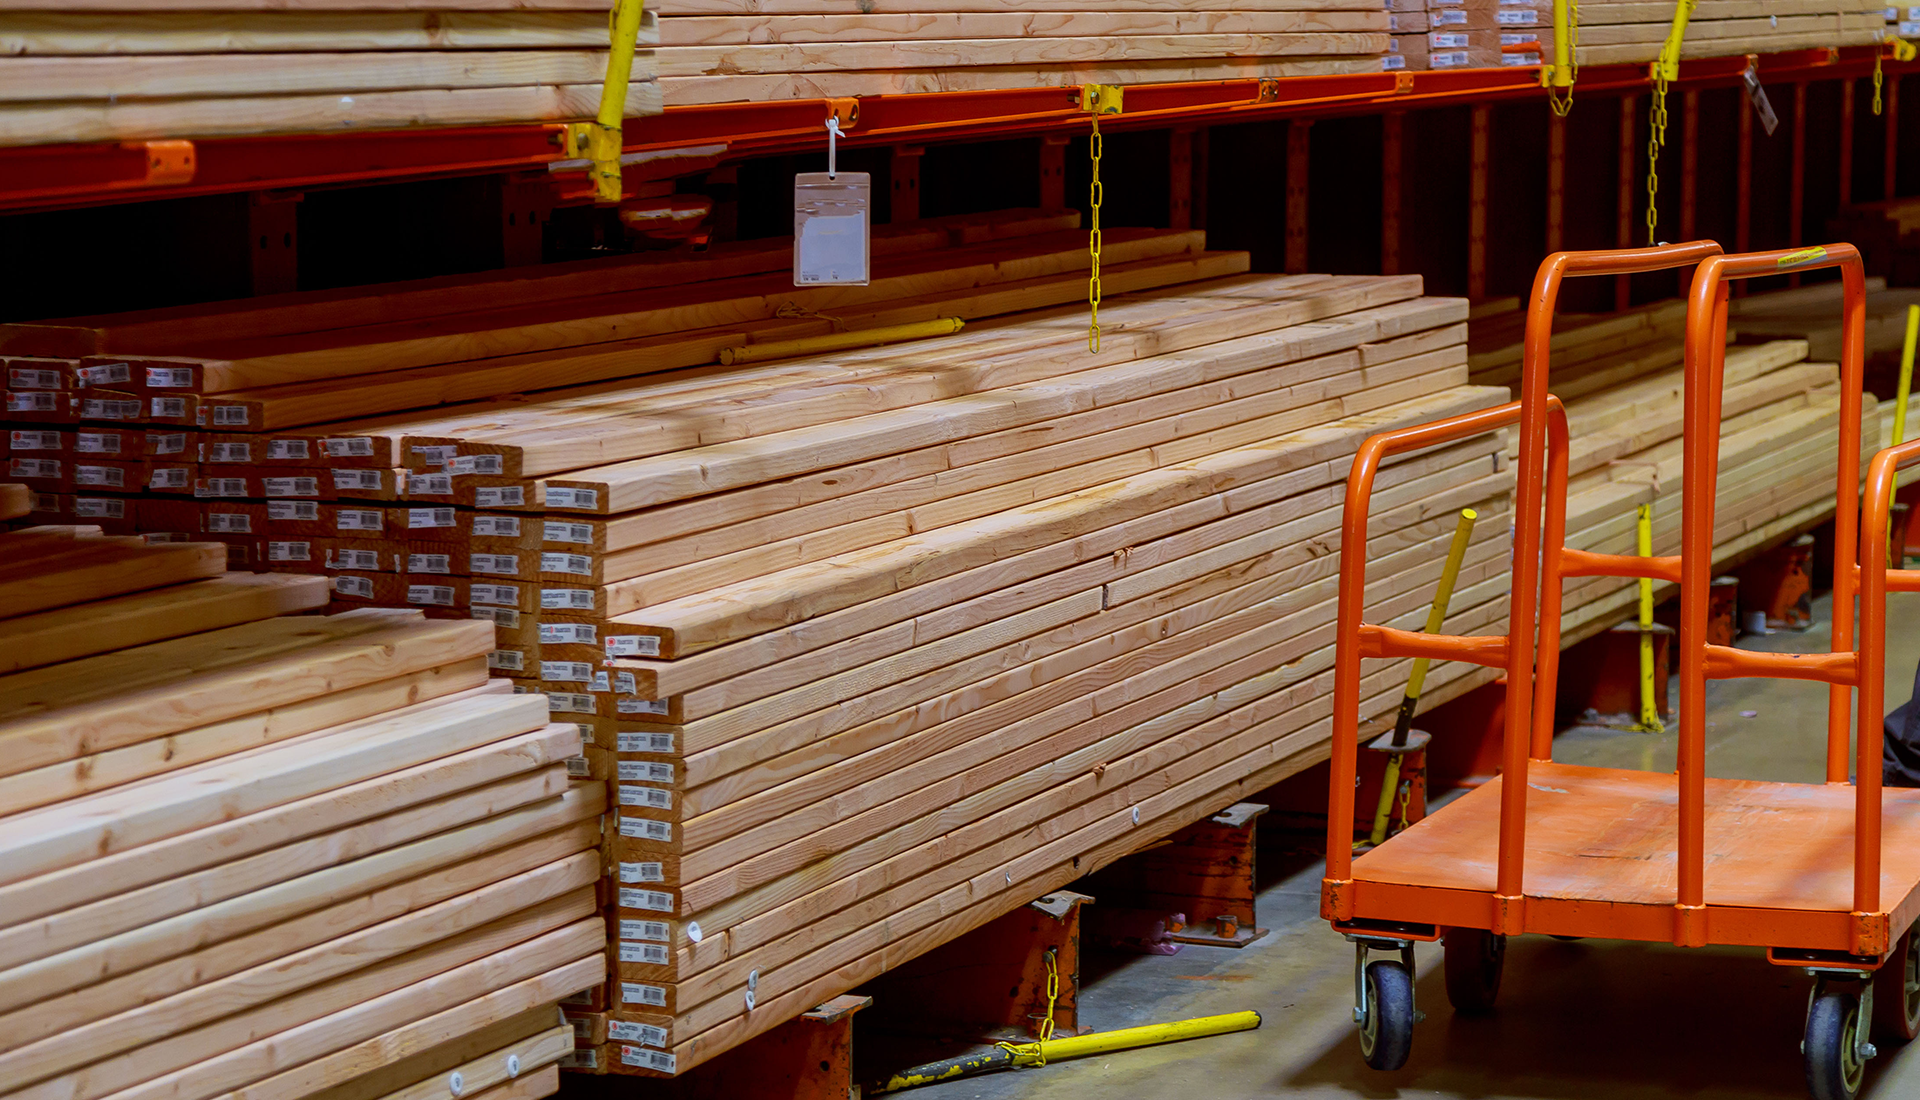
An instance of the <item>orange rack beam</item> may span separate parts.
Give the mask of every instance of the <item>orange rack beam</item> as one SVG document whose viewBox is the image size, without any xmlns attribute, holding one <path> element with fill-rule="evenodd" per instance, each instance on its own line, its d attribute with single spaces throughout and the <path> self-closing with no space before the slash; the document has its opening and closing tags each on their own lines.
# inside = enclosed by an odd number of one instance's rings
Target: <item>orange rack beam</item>
<svg viewBox="0 0 1920 1100">
<path fill-rule="evenodd" d="M 560 126 L 551 124 L 256 136 L 233 138 L 0 148 L 0 211 L 533 169 L 561 158 Z M 1299 116 L 1318 117 L 1544 97 L 1537 67 L 1516 67 L 1129 86 L 1126 113 L 1105 123 L 1119 129 Z M 1086 124 L 1077 86 L 865 97 L 844 143 L 862 145 L 966 140 L 1074 130 Z M 813 99 L 681 107 L 628 124 L 629 152 L 725 144 L 729 159 L 823 148 L 822 126 L 830 101 Z M 1873 46 L 1763 55 L 1759 70 L 1772 82 L 1863 76 L 1873 69 Z M 1583 66 L 1574 96 L 1644 88 L 1649 83 L 1645 65 Z M 1737 83 L 1748 61 L 1736 56 L 1683 62 L 1679 83 L 1686 87 Z M 1920 70 L 1920 64 L 1886 62 L 1889 71 Z"/>
</svg>

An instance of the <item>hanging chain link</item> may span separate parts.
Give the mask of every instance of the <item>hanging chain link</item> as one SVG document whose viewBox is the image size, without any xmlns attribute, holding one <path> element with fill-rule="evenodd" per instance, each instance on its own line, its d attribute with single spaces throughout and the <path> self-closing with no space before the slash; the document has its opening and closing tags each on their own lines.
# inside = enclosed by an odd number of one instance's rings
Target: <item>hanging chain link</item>
<svg viewBox="0 0 1920 1100">
<path fill-rule="evenodd" d="M 1649 245 L 1658 244 L 1657 231 L 1658 218 L 1657 201 L 1659 185 L 1658 161 L 1667 136 L 1668 114 L 1666 103 L 1669 84 L 1664 75 L 1656 75 L 1649 113 L 1650 134 L 1648 147 L 1647 204 L 1645 217 Z"/>
<path fill-rule="evenodd" d="M 1874 67 L 1872 75 L 1872 115 L 1881 116 L 1883 108 L 1883 49 L 1876 45 L 1874 57 Z"/>
<path fill-rule="evenodd" d="M 1573 83 L 1577 82 L 1578 66 L 1576 53 L 1579 39 L 1579 6 L 1577 2 L 1569 2 L 1569 7 L 1567 56 L 1569 60 L 1569 84 L 1561 95 L 1554 87 L 1549 87 L 1549 105 L 1556 116 L 1565 117 L 1570 113 L 1573 103 Z"/>
<path fill-rule="evenodd" d="M 1101 273 L 1102 234 L 1101 229 L 1101 207 L 1103 199 L 1103 185 L 1101 179 L 1101 166 L 1103 143 L 1098 123 L 1099 113 L 1097 107 L 1092 116 L 1092 131 L 1090 141 L 1091 173 L 1090 194 L 1090 275 L 1088 295 L 1090 307 L 1089 352 L 1098 353 L 1100 349 L 1100 331 L 1098 311 L 1102 296 Z"/>
</svg>

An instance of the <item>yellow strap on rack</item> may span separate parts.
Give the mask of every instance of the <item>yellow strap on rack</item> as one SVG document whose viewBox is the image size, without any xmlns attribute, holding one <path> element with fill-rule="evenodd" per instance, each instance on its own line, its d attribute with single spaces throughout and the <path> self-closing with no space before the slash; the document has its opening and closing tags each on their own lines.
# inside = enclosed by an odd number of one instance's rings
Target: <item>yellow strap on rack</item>
<svg viewBox="0 0 1920 1100">
<path fill-rule="evenodd" d="M 1650 245 L 1658 244 L 1657 232 L 1658 160 L 1665 143 L 1668 120 L 1666 101 L 1669 84 L 1678 77 L 1678 66 L 1684 34 L 1697 0 L 1678 0 L 1669 33 L 1656 60 L 1650 66 L 1650 78 L 1654 86 L 1649 115 L 1650 132 L 1648 149 L 1647 204 L 1645 217 Z"/>
<path fill-rule="evenodd" d="M 1100 349 L 1100 333 L 1098 311 L 1102 295 L 1101 276 L 1101 210 L 1104 194 L 1100 171 L 1104 143 L 1098 126 L 1101 114 L 1121 114 L 1123 107 L 1123 89 L 1118 86 L 1092 84 L 1081 87 L 1081 108 L 1089 112 L 1092 120 L 1090 143 L 1091 175 L 1090 190 L 1090 260 L 1089 301 L 1090 307 L 1089 350 L 1096 354 Z"/>
<path fill-rule="evenodd" d="M 610 13 L 610 50 L 599 109 L 594 122 L 574 125 L 568 129 L 569 155 L 583 155 L 591 162 L 590 173 L 594 186 L 596 203 L 619 203 L 624 196 L 621 166 L 623 142 L 622 128 L 634 54 L 643 11 L 643 0 L 618 0 Z"/>
<path fill-rule="evenodd" d="M 1579 8 L 1576 0 L 1554 0 L 1554 52 L 1553 63 L 1542 71 L 1542 83 L 1547 87 L 1550 107 L 1556 115 L 1563 117 L 1569 114 L 1572 106 L 1572 88 L 1577 79 L 1577 53 L 1579 21 Z"/>
</svg>

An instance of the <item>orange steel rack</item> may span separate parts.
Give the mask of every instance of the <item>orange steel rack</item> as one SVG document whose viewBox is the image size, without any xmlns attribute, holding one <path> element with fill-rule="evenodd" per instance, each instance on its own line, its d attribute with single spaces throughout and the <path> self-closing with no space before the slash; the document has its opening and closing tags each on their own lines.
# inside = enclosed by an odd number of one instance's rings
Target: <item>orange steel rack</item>
<svg viewBox="0 0 1920 1100">
<path fill-rule="evenodd" d="M 0 148 L 0 211 L 482 173 L 541 168 L 563 157 L 560 124 L 451 128 Z M 1126 113 L 1103 123 L 1109 130 L 1285 117 L 1318 117 L 1545 97 L 1537 67 L 1476 70 L 1405 72 L 1130 86 Z M 863 97 L 844 141 L 849 146 L 968 140 L 1079 130 L 1088 124 L 1078 86 Z M 662 115 L 629 122 L 625 152 L 723 145 L 728 159 L 822 149 L 822 122 L 836 102 L 811 99 L 670 108 Z M 1760 56 L 1760 70 L 1769 81 L 1858 77 L 1872 73 L 1875 47 L 1794 51 Z M 1575 96 L 1648 87 L 1644 64 L 1582 67 Z M 1683 62 L 1679 83 L 1683 88 L 1737 84 L 1748 58 L 1737 56 Z M 1920 67 L 1887 59 L 1882 64 L 1890 75 Z"/>
<path fill-rule="evenodd" d="M 1356 943 L 1356 989 L 1363 1053 L 1379 1069 L 1403 1063 L 1411 1040 L 1413 943 L 1443 939 L 1448 996 L 1462 1010 L 1488 1009 L 1497 990 L 1506 936 L 1526 933 L 1764 947 L 1771 963 L 1807 967 L 1816 979 L 1803 1047 L 1816 1100 L 1852 1100 L 1874 1048 L 1869 1036 L 1906 1042 L 1920 1030 L 1920 959 L 1912 930 L 1920 909 L 1920 790 L 1881 790 L 1887 590 L 1920 591 L 1920 571 L 1890 570 L 1885 556 L 1887 517 L 1896 466 L 1920 460 L 1920 442 L 1891 449 L 1875 458 L 1859 523 L 1865 276 L 1859 253 L 1847 244 L 1728 256 L 1712 241 L 1634 250 L 1554 254 L 1541 265 L 1530 300 L 1520 401 L 1499 408 L 1376 436 L 1361 448 L 1350 476 L 1343 531 L 1328 854 L 1321 913 Z M 1734 280 L 1838 267 L 1844 300 L 1832 653 L 1778 655 L 1706 643 L 1729 286 Z M 1564 276 L 1630 274 L 1695 264 L 1686 332 L 1682 554 L 1662 557 L 1598 554 L 1564 547 L 1568 442 L 1564 410 L 1548 390 L 1548 350 L 1556 301 Z M 1517 424 L 1519 432 L 1513 591 L 1508 635 L 1468 637 L 1413 633 L 1363 623 L 1366 520 L 1373 479 L 1384 457 Z M 1551 760 L 1562 580 L 1582 576 L 1646 577 L 1681 585 L 1679 747 L 1676 774 L 1571 766 Z M 1503 774 L 1356 859 L 1351 838 L 1362 658 L 1411 656 L 1462 660 L 1504 669 L 1508 686 Z M 1708 679 L 1785 677 L 1827 683 L 1831 693 L 1824 785 L 1718 780 L 1705 775 L 1705 690 Z M 1852 692 L 1859 691 L 1857 746 L 1849 753 Z M 1367 961 L 1372 951 L 1397 952 L 1401 960 Z M 1853 610 L 1856 590 L 1862 598 L 1857 638 Z"/>
</svg>

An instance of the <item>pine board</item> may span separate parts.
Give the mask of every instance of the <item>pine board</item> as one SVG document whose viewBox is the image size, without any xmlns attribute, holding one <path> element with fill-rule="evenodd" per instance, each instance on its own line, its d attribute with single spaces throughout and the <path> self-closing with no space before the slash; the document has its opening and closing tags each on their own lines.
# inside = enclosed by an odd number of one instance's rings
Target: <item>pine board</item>
<svg viewBox="0 0 1920 1100">
<path fill-rule="evenodd" d="M 0 621 L 0 673 L 10 673 L 249 622 L 318 608 L 330 597 L 324 581 L 310 577 L 229 573 L 201 580 Z"/>
</svg>

